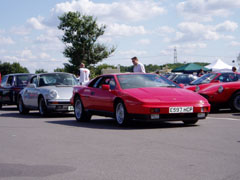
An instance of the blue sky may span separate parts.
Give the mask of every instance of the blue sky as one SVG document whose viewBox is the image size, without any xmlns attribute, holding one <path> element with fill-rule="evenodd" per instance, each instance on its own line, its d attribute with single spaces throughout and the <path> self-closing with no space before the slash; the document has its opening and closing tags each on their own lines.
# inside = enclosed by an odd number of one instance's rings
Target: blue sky
<svg viewBox="0 0 240 180">
<path fill-rule="evenodd" d="M 68 59 L 63 56 L 64 45 L 61 41 L 62 32 L 57 29 L 59 22 L 57 17 L 68 11 L 78 11 L 84 14 L 95 16 L 100 24 L 108 25 L 105 34 L 98 41 L 110 47 L 114 46 L 117 48 L 115 53 L 109 58 L 102 61 L 104 63 L 115 65 L 119 64 L 124 65 L 131 65 L 130 57 L 137 56 L 142 63 L 147 64 L 156 64 L 160 65 L 168 63 L 173 63 L 173 51 L 175 46 L 177 49 L 177 58 L 178 62 L 213 62 L 220 57 L 226 63 L 233 65 L 232 60 L 236 60 L 240 52 L 240 32 L 239 28 L 240 6 L 240 0 L 175 0 L 171 1 L 165 0 L 123 0 L 119 1 L 101 0 L 43 0 L 39 1 L 27 0 L 10 0 L 6 1 L 2 1 L 0 7 L 0 60 L 3 62 L 17 62 L 26 67 L 32 72 L 38 69 L 42 68 L 50 72 L 59 67 L 63 67 L 63 63 L 68 62 Z"/>
</svg>

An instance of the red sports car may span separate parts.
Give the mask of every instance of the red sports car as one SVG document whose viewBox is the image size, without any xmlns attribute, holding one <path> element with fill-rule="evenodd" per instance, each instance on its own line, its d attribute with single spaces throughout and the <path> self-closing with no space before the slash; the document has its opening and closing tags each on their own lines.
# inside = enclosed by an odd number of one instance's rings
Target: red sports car
<svg viewBox="0 0 240 180">
<path fill-rule="evenodd" d="M 237 82 L 221 83 L 215 84 L 204 89 L 199 91 L 198 93 L 207 99 L 212 106 L 212 109 L 217 110 L 220 108 L 228 107 L 232 107 L 230 108 L 235 111 L 240 111 L 240 81 L 235 81 Z"/>
<path fill-rule="evenodd" d="M 206 88 L 214 83 L 215 84 L 221 82 L 232 82 L 240 80 L 240 75 L 239 73 L 227 72 L 224 72 L 220 73 L 210 73 L 206 74 L 195 80 L 191 82 L 189 86 L 185 86 L 185 88 L 193 91 L 198 92 L 198 91 Z"/>
<path fill-rule="evenodd" d="M 94 79 L 86 86 L 78 86 L 74 87 L 71 102 L 74 107 L 75 116 L 77 121 L 87 121 L 91 119 L 91 115 L 100 115 L 114 117 L 119 125 L 125 125 L 130 120 L 151 120 L 170 121 L 174 120 L 178 121 L 182 121 L 187 124 L 195 124 L 200 119 L 205 119 L 210 110 L 210 105 L 206 99 L 194 92 L 182 88 L 164 77 L 154 74 L 132 73 L 127 74 L 119 74 L 103 75 Z"/>
</svg>

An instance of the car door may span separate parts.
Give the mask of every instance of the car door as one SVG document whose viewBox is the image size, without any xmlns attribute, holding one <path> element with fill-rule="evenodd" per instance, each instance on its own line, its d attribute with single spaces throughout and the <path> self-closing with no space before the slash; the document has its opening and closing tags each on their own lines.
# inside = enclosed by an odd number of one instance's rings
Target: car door
<svg viewBox="0 0 240 180">
<path fill-rule="evenodd" d="M 33 107 L 36 108 L 38 106 L 37 101 L 36 99 L 38 98 L 38 94 L 35 92 L 39 91 L 37 90 L 38 82 L 38 78 L 39 77 L 35 76 L 33 77 L 32 77 L 30 81 L 30 85 L 29 85 L 24 89 L 23 96 L 24 100 L 24 104 L 29 107 Z"/>
<path fill-rule="evenodd" d="M 3 84 L 2 93 L 2 102 L 6 103 L 10 103 L 13 102 L 13 90 L 14 80 L 14 76 L 12 75 L 8 75 L 10 76 L 7 76 L 6 82 L 7 83 Z"/>
<path fill-rule="evenodd" d="M 89 101 L 92 102 L 92 106 L 91 106 L 94 110 L 101 111 L 105 111 L 112 112 L 114 111 L 114 107 L 113 103 L 115 96 L 112 92 L 111 94 L 111 90 L 114 90 L 116 86 L 116 83 L 113 76 L 104 76 L 100 79 L 98 80 L 90 90 Z M 106 90 L 102 89 L 102 85 L 106 84 L 104 85 L 110 85 L 110 90 Z"/>
</svg>

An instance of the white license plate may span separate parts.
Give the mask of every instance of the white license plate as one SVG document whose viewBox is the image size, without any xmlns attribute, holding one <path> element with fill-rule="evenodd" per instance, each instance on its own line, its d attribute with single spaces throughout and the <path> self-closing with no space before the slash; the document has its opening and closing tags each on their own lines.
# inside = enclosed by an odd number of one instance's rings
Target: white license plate
<svg viewBox="0 0 240 180">
<path fill-rule="evenodd" d="M 187 106 L 189 107 L 170 107 L 169 109 L 169 113 L 193 113 L 193 107 L 191 106 Z"/>
<path fill-rule="evenodd" d="M 151 119 L 159 119 L 160 115 L 158 114 L 151 114 Z"/>
<path fill-rule="evenodd" d="M 73 111 L 74 110 L 73 106 L 68 106 L 68 111 Z"/>
</svg>

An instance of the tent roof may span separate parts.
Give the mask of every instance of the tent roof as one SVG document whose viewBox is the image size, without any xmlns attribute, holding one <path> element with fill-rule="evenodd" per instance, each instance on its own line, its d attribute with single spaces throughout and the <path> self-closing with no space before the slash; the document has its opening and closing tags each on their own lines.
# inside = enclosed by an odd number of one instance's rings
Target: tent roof
<svg viewBox="0 0 240 180">
<path fill-rule="evenodd" d="M 232 70 L 232 66 L 229 65 L 225 63 L 220 59 L 217 59 L 216 61 L 209 65 L 205 66 L 207 68 L 212 69 L 212 71 L 230 71 Z"/>
<path fill-rule="evenodd" d="M 207 71 L 211 70 L 200 65 L 192 63 L 190 63 L 185 65 L 184 65 L 180 67 L 173 69 L 172 72 L 196 72 L 202 69 L 205 71 Z"/>
</svg>

